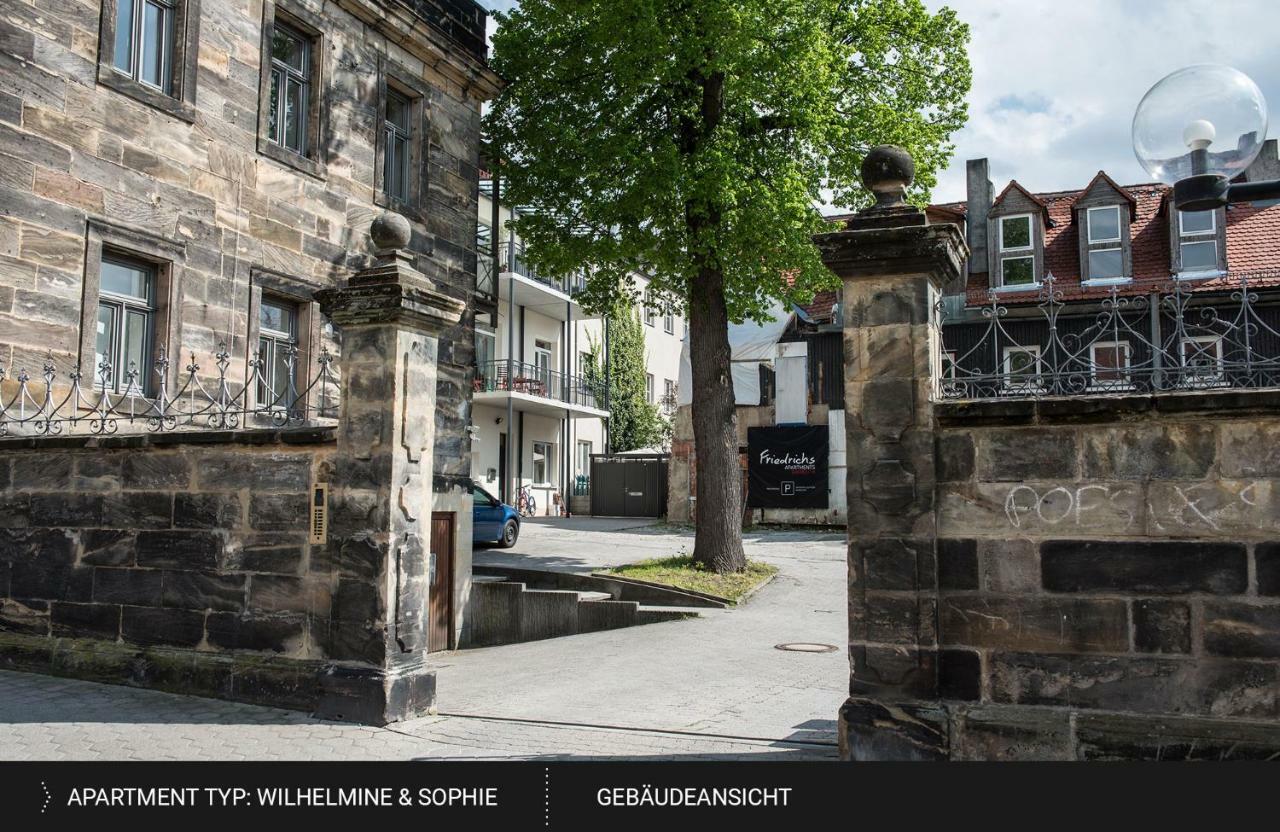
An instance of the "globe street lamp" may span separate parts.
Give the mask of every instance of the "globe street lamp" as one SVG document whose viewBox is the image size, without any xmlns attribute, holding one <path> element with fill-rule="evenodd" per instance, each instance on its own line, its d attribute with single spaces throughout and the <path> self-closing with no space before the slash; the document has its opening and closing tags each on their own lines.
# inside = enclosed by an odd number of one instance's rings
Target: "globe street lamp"
<svg viewBox="0 0 1280 832">
<path fill-rule="evenodd" d="M 1162 79 L 1146 93 L 1135 113 L 1132 128 L 1133 147 L 1138 160 L 1154 179 L 1173 186 L 1174 206 L 1183 211 L 1213 210 L 1230 202 L 1280 198 L 1280 180 L 1242 183 L 1232 183 L 1257 157 L 1267 137 L 1268 117 L 1266 100 L 1251 78 L 1230 67 L 1204 64 L 1183 68 Z"/>
</svg>

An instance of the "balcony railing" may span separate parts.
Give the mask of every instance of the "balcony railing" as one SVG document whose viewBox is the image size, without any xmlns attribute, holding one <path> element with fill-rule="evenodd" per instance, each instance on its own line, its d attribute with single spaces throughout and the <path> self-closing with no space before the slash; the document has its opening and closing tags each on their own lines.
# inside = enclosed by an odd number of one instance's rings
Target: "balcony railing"
<svg viewBox="0 0 1280 832">
<path fill-rule="evenodd" d="M 540 366 L 508 359 L 487 362 L 480 365 L 474 384 L 474 392 L 516 392 L 563 403 L 599 409 L 604 409 L 603 395 L 587 378 L 548 369 Z"/>
<path fill-rule="evenodd" d="M 1099 303 L 1065 302 L 1048 275 L 1032 314 L 1014 314 L 993 294 L 980 316 L 950 317 L 948 305 L 940 301 L 935 310 L 941 332 L 936 391 L 940 399 L 1042 398 L 1051 396 L 1156 394 L 1228 388 L 1247 389 L 1280 388 L 1280 297 L 1263 298 L 1242 274 L 1234 286 L 1211 295 L 1179 280 L 1149 295 L 1122 295 L 1116 287 Z"/>
<path fill-rule="evenodd" d="M 581 272 L 570 276 L 552 277 L 541 273 L 531 266 L 526 257 L 524 247 L 513 239 L 509 239 L 499 247 L 500 271 L 515 273 L 559 292 L 572 296 L 578 293 L 585 286 L 585 277 Z"/>
</svg>

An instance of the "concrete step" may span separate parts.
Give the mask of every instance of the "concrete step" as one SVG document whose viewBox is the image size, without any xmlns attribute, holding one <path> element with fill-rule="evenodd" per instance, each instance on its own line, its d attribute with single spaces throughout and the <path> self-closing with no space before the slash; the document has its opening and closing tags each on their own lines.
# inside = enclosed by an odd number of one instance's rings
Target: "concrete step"
<svg viewBox="0 0 1280 832">
<path fill-rule="evenodd" d="M 469 631 L 465 647 L 483 647 L 545 639 L 694 617 L 699 613 L 686 607 L 642 607 L 637 602 L 613 600 L 607 592 L 587 590 L 564 590 L 530 589 L 524 583 L 500 580 L 475 580 L 472 587 Z"/>
</svg>

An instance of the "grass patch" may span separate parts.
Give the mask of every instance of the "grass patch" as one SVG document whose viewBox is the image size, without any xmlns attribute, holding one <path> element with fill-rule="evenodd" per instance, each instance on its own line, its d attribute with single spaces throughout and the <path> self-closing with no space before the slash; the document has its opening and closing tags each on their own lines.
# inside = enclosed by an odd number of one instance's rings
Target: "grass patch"
<svg viewBox="0 0 1280 832">
<path fill-rule="evenodd" d="M 735 603 L 773 576 L 778 571 L 775 566 L 758 561 L 748 561 L 746 570 L 736 573 L 718 574 L 695 563 L 690 556 L 681 555 L 672 557 L 647 560 L 620 566 L 607 570 L 609 574 L 700 592 L 728 599 Z"/>
</svg>

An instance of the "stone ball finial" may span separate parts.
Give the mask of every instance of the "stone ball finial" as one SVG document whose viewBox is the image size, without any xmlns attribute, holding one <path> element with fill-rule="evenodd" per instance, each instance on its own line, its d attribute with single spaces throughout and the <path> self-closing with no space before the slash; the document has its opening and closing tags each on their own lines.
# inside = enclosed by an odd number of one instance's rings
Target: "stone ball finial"
<svg viewBox="0 0 1280 832">
<path fill-rule="evenodd" d="M 914 179 L 915 170 L 913 158 L 904 148 L 893 145 L 879 145 L 872 148 L 865 157 L 861 167 L 861 176 L 864 186 L 875 194 L 877 199 L 877 208 L 885 208 L 904 205 L 904 192 Z"/>
<path fill-rule="evenodd" d="M 371 223 L 369 234 L 376 248 L 380 250 L 401 249 L 407 247 L 411 238 L 411 228 L 407 219 L 399 214 L 391 212 L 384 212 Z"/>
</svg>

